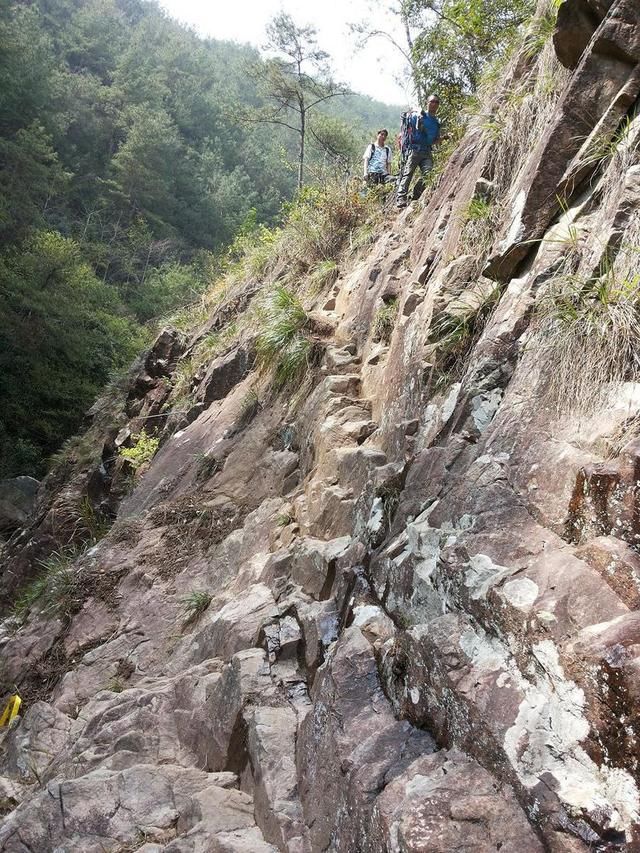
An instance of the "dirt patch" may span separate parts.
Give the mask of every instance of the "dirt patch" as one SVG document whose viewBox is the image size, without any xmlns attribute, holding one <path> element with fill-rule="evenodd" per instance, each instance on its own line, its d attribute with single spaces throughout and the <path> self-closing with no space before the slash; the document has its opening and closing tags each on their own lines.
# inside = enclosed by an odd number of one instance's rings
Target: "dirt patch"
<svg viewBox="0 0 640 853">
<path fill-rule="evenodd" d="M 62 676 L 71 668 L 69 659 L 65 653 L 63 637 L 59 637 L 46 654 L 39 660 L 33 663 L 23 678 L 16 685 L 25 708 L 29 707 L 36 701 L 47 701 Z"/>
<path fill-rule="evenodd" d="M 246 517 L 250 511 L 250 507 L 232 502 L 205 501 L 202 494 L 191 494 L 169 504 L 165 504 L 154 508 L 150 514 L 149 522 L 166 528 L 162 538 L 163 550 L 163 558 L 158 569 L 159 576 L 165 579 L 173 577 L 184 567 L 185 559 L 204 552 L 213 545 L 220 543 L 232 532 L 242 526 Z"/>
</svg>

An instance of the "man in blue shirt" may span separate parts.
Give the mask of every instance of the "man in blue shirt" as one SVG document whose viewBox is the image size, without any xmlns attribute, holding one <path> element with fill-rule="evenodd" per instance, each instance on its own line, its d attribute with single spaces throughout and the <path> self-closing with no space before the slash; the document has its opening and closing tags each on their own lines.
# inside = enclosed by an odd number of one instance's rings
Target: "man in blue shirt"
<svg viewBox="0 0 640 853">
<path fill-rule="evenodd" d="M 416 169 L 419 168 L 424 178 L 433 168 L 432 146 L 438 142 L 440 137 L 440 121 L 435 117 L 440 104 L 437 96 L 431 95 L 427 101 L 427 109 L 414 112 L 410 118 L 411 137 L 407 144 L 407 150 L 403 150 L 404 166 L 398 185 L 397 208 L 403 208 L 407 206 L 407 197 L 409 186 Z"/>
</svg>

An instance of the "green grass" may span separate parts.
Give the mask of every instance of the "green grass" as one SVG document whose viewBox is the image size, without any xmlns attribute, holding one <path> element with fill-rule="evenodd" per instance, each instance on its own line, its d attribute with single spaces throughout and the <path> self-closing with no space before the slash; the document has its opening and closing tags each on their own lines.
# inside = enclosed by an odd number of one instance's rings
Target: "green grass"
<svg viewBox="0 0 640 853">
<path fill-rule="evenodd" d="M 555 29 L 558 11 L 561 0 L 549 0 L 546 9 L 543 10 L 542 14 L 533 19 L 526 34 L 524 44 L 524 54 L 528 59 L 532 59 L 540 54 L 545 46 L 552 36 Z"/>
<path fill-rule="evenodd" d="M 37 577 L 21 590 L 14 604 L 14 614 L 22 621 L 36 603 L 45 614 L 65 616 L 72 612 L 77 602 L 77 576 L 73 566 L 80 552 L 76 547 L 70 547 L 53 553 L 39 563 L 41 570 Z"/>
<path fill-rule="evenodd" d="M 302 377 L 310 365 L 313 351 L 313 343 L 308 336 L 309 320 L 306 312 L 297 297 L 289 290 L 280 284 L 273 291 L 263 307 L 261 318 L 261 326 L 256 344 L 258 359 L 262 366 L 273 369 L 276 385 L 282 387 L 296 384 Z"/>
<path fill-rule="evenodd" d="M 207 318 L 209 313 L 207 308 L 202 299 L 196 303 L 181 309 L 172 315 L 166 318 L 166 322 L 175 328 L 180 331 L 187 332 L 204 322 Z"/>
<path fill-rule="evenodd" d="M 193 621 L 198 619 L 208 608 L 212 600 L 212 596 L 207 592 L 203 590 L 194 590 L 181 599 L 183 609 L 188 621 Z"/>
<path fill-rule="evenodd" d="M 478 197 L 474 197 L 470 202 L 464 214 L 463 218 L 465 222 L 475 222 L 487 219 L 491 213 L 492 206 L 490 201 L 486 199 Z"/>
<path fill-rule="evenodd" d="M 224 352 L 229 347 L 237 333 L 238 327 L 237 323 L 234 321 L 229 323 L 220 330 L 210 332 L 203 337 L 198 343 L 194 350 L 192 358 L 190 361 L 190 369 L 193 375 L 199 367 L 211 361 L 216 357 Z"/>
<path fill-rule="evenodd" d="M 112 521 L 94 508 L 89 498 L 85 495 L 80 504 L 80 515 L 82 523 L 89 535 L 91 543 L 95 543 L 101 540 L 107 533 L 111 526 Z"/>
</svg>

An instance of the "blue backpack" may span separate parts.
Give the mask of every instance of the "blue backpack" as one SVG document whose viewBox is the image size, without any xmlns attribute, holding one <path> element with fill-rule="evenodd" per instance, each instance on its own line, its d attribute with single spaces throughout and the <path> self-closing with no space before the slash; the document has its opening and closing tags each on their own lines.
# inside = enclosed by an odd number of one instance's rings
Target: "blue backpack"
<svg viewBox="0 0 640 853">
<path fill-rule="evenodd" d="M 425 115 L 421 112 L 409 111 L 401 114 L 400 146 L 402 155 L 405 156 L 408 151 L 428 147 L 434 143 L 438 136 L 440 126 L 438 120 Z M 425 118 L 431 119 L 426 123 Z"/>
</svg>

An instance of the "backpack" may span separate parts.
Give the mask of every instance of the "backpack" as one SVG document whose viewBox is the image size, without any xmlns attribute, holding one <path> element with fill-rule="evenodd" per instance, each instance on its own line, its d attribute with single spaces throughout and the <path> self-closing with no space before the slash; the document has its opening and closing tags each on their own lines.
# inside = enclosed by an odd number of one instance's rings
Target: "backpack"
<svg viewBox="0 0 640 853">
<path fill-rule="evenodd" d="M 417 135 L 416 118 L 416 114 L 412 111 L 408 111 L 401 114 L 400 143 L 400 150 L 403 157 L 411 147 Z"/>
<path fill-rule="evenodd" d="M 424 120 L 422 112 L 418 113 L 414 111 L 408 111 L 401 114 L 400 147 L 401 153 L 404 157 L 414 146 L 418 148 L 430 145 L 432 141 L 429 138 L 429 133 L 425 126 Z"/>
<path fill-rule="evenodd" d="M 384 147 L 386 158 L 387 163 L 391 162 L 390 161 L 391 154 L 389 146 L 385 145 Z M 368 160 L 370 160 L 374 153 L 376 147 L 375 143 L 370 143 L 369 153 Z"/>
</svg>

